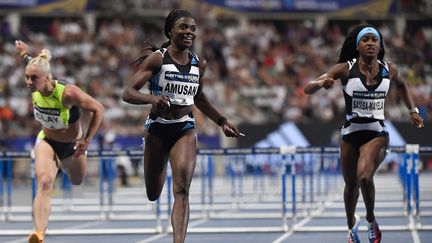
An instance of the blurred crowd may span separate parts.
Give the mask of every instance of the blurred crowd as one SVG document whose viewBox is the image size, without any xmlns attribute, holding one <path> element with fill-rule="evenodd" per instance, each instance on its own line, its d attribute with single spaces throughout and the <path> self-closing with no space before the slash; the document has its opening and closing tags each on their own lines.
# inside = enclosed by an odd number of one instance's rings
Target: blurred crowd
<svg viewBox="0 0 432 243">
<path fill-rule="evenodd" d="M 193 49 L 208 61 L 204 90 L 214 105 L 219 108 L 236 124 L 250 123 L 255 124 L 276 123 L 286 121 L 305 122 L 313 120 L 328 121 L 343 119 L 344 103 L 341 88 L 336 86 L 328 92 L 319 92 L 313 96 L 306 96 L 303 92 L 304 85 L 322 74 L 337 61 L 339 49 L 350 27 L 336 21 L 318 27 L 313 20 L 242 20 L 231 18 L 217 18 L 203 9 L 197 13 L 198 35 Z M 142 19 L 141 18 L 98 18 L 95 31 L 91 31 L 82 18 L 51 18 L 44 30 L 34 30 L 35 23 L 21 21 L 19 36 L 11 34 L 3 20 L 0 44 L 0 141 L 8 137 L 34 136 L 40 127 L 33 118 L 30 96 L 24 82 L 24 66 L 15 48 L 14 40 L 19 39 L 28 42 L 30 55 L 37 55 L 42 48 L 50 49 L 53 55 L 52 68 L 53 75 L 79 86 L 102 103 L 106 109 L 102 130 L 114 130 L 117 135 L 136 135 L 141 133 L 150 107 L 129 105 L 122 101 L 121 96 L 124 85 L 131 73 L 129 64 L 138 58 L 144 39 L 159 45 L 166 40 L 162 31 L 164 19 L 160 17 Z M 391 22 L 377 26 L 383 34 L 386 51 L 386 60 L 396 63 L 408 83 L 414 98 L 425 120 L 431 120 L 432 110 L 431 94 L 432 84 L 432 28 L 414 23 L 408 23 L 402 35 L 398 34 Z M 409 112 L 393 88 L 388 97 L 386 114 L 388 119 L 398 121 L 408 121 Z M 218 133 L 218 127 L 196 111 L 199 133 L 211 135 Z"/>
</svg>

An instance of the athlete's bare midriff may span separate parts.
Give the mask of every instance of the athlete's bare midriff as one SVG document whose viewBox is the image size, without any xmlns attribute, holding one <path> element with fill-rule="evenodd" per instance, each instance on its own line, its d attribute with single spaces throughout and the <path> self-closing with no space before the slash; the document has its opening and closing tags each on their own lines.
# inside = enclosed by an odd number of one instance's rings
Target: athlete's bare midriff
<svg viewBox="0 0 432 243">
<path fill-rule="evenodd" d="M 62 129 L 49 129 L 44 127 L 43 130 L 46 137 L 56 141 L 66 143 L 75 141 L 82 137 L 82 131 L 81 126 L 79 121 L 74 122 L 76 123 L 71 124 L 68 128 Z"/>
<path fill-rule="evenodd" d="M 194 105 L 186 106 L 172 105 L 169 107 L 164 111 L 161 111 L 152 107 L 152 108 L 151 112 L 162 118 L 169 120 L 178 119 L 183 117 L 191 112 L 192 112 L 193 106 Z"/>
</svg>

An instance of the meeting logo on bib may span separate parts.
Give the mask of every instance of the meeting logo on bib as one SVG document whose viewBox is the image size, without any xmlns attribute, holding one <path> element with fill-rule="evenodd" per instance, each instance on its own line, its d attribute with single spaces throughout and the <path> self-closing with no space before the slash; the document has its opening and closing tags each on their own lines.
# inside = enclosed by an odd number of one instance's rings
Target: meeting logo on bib
<svg viewBox="0 0 432 243">
<path fill-rule="evenodd" d="M 165 74 L 165 78 L 166 80 L 182 82 L 193 83 L 198 83 L 199 81 L 199 75 L 190 73 L 183 73 L 171 71 L 166 71 Z"/>
</svg>

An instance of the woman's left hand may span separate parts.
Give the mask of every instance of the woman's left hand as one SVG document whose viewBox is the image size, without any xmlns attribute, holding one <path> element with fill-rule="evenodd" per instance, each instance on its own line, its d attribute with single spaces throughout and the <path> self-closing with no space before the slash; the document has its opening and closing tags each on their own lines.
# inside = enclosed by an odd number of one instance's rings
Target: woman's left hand
<svg viewBox="0 0 432 243">
<path fill-rule="evenodd" d="M 87 151 L 90 141 L 87 140 L 83 138 L 76 141 L 74 148 L 75 150 L 74 157 L 77 158 L 82 155 L 87 153 Z"/>
<path fill-rule="evenodd" d="M 230 123 L 227 121 L 221 126 L 222 130 L 224 133 L 226 137 L 235 137 L 237 138 L 243 134 L 239 132 L 238 128 L 234 125 Z"/>
<path fill-rule="evenodd" d="M 417 113 L 413 112 L 412 114 L 411 112 L 410 119 L 412 124 L 416 125 L 417 128 L 422 128 L 424 127 L 424 123 L 422 117 Z"/>
</svg>

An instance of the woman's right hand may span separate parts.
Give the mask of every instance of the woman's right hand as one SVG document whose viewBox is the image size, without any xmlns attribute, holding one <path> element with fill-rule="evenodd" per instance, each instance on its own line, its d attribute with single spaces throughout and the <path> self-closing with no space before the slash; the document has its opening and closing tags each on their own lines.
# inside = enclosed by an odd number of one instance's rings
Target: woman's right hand
<svg viewBox="0 0 432 243">
<path fill-rule="evenodd" d="M 159 112 L 165 112 L 170 106 L 170 100 L 168 96 L 153 96 L 152 103 L 151 101 L 153 108 L 154 108 Z"/>
<path fill-rule="evenodd" d="M 327 75 L 328 74 L 324 74 L 316 80 L 309 83 L 304 87 L 304 90 L 305 94 L 309 94 L 309 95 L 313 94 L 322 88 L 328 89 L 332 87 L 335 84 L 335 80 Z"/>
<path fill-rule="evenodd" d="M 15 45 L 20 54 L 20 56 L 23 56 L 26 52 L 27 54 L 28 46 L 25 42 L 24 42 L 20 40 L 16 40 L 15 43 Z"/>
<path fill-rule="evenodd" d="M 332 78 L 328 78 L 328 77 L 318 81 L 320 87 L 323 88 L 328 89 L 332 87 L 335 83 L 335 80 Z"/>
</svg>

